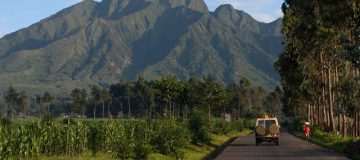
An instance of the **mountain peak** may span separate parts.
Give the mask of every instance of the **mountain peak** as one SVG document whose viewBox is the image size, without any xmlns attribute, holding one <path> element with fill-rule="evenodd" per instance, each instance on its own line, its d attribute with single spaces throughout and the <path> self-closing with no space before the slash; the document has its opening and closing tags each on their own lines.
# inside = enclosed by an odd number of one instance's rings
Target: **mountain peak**
<svg viewBox="0 0 360 160">
<path fill-rule="evenodd" d="M 158 5 L 160 4 L 165 5 L 171 8 L 183 6 L 190 9 L 201 12 L 205 13 L 209 12 L 205 2 L 203 1 L 205 0 L 103 0 L 100 5 L 101 15 L 105 17 L 118 18 L 124 15 L 126 15 L 143 9 L 153 4 L 154 5 Z"/>
<path fill-rule="evenodd" d="M 168 1 L 172 6 L 173 7 L 181 6 L 185 6 L 193 10 L 199 11 L 202 12 L 209 12 L 206 4 L 204 1 L 205 0 L 165 0 L 163 1 Z"/>
<path fill-rule="evenodd" d="M 0 39 L 0 91 L 6 89 L 9 83 L 24 91 L 39 93 L 45 90 L 60 93 L 68 92 L 75 87 L 86 87 L 97 84 L 103 86 L 115 83 L 120 79 L 136 79 L 137 75 L 142 75 L 149 80 L 170 74 L 186 79 L 192 76 L 199 77 L 211 74 L 215 80 L 227 83 L 237 82 L 242 77 L 247 77 L 255 82 L 254 84 L 272 87 L 278 84 L 278 75 L 273 69 L 273 63 L 281 52 L 283 39 L 280 35 L 281 24 L 280 20 L 267 24 L 257 22 L 246 13 L 235 9 L 230 5 L 222 5 L 214 12 L 209 12 L 203 0 L 104 0 L 100 2 L 91 0 L 85 0 L 80 3 L 65 9 L 35 24 Z"/>
<path fill-rule="evenodd" d="M 220 6 L 214 11 L 213 15 L 220 21 L 224 23 L 232 25 L 241 28 L 239 29 L 255 32 L 260 32 L 259 23 L 259 22 L 255 20 L 255 19 L 245 12 L 243 11 L 236 10 L 232 5 L 228 4 L 225 4 Z"/>
<path fill-rule="evenodd" d="M 220 5 L 216 10 L 218 11 L 231 10 L 229 11 L 234 10 L 234 8 L 231 4 L 224 4 Z"/>
</svg>

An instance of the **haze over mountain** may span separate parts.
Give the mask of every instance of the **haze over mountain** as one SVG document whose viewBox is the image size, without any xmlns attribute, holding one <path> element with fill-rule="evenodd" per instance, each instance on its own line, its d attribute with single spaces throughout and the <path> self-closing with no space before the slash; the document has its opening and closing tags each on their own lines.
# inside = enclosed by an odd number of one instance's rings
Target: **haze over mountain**
<svg viewBox="0 0 360 160">
<path fill-rule="evenodd" d="M 254 84 L 272 88 L 278 84 L 279 77 L 272 67 L 282 49 L 281 19 L 266 24 L 258 22 L 245 12 L 234 9 L 231 5 L 221 5 L 214 12 L 210 12 L 203 0 L 104 0 L 100 2 L 85 0 L 29 27 L 7 35 L 0 39 L 0 89 L 4 90 L 10 85 L 33 92 L 47 90 L 59 93 L 68 92 L 75 87 L 87 87 L 93 84 L 106 86 L 121 79 L 135 79 L 141 75 L 148 79 L 154 79 L 168 74 L 175 75 L 185 80 L 191 76 L 200 78 L 209 74 L 219 81 L 226 83 L 236 82 L 243 77 L 249 78 Z"/>
</svg>

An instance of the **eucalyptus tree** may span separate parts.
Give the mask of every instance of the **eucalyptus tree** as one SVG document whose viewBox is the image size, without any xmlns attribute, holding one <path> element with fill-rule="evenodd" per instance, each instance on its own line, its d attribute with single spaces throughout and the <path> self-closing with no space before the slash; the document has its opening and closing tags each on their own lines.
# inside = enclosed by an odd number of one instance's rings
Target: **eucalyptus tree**
<svg viewBox="0 0 360 160">
<path fill-rule="evenodd" d="M 103 118 L 105 118 L 105 105 L 109 106 L 107 107 L 108 111 L 108 117 L 112 116 L 110 114 L 109 105 L 111 102 L 112 101 L 111 96 L 109 90 L 108 90 L 105 88 L 103 88 L 100 92 L 100 102 L 102 105 L 103 112 L 102 113 Z"/>
<path fill-rule="evenodd" d="M 225 91 L 225 87 L 219 83 L 215 82 L 213 78 L 210 76 L 205 76 L 203 82 L 200 83 L 197 94 L 200 103 L 199 107 L 206 113 L 207 113 L 210 119 L 213 115 L 214 110 L 226 111 L 227 110 L 226 106 L 228 105 L 229 99 L 228 95 Z"/>
<path fill-rule="evenodd" d="M 26 91 L 25 93 L 24 91 L 20 93 L 18 98 L 18 102 L 17 103 L 21 106 L 25 116 L 27 115 L 27 110 L 30 104 L 30 101 L 28 95 L 27 96 Z"/>
<path fill-rule="evenodd" d="M 128 108 L 128 116 L 130 119 L 131 115 L 131 100 L 133 97 L 134 96 L 133 85 L 132 83 L 127 83 L 125 87 L 123 97 L 127 100 Z"/>
<path fill-rule="evenodd" d="M 322 112 L 323 120 L 328 127 L 330 127 L 332 132 L 335 132 L 334 109 L 338 105 L 335 99 L 339 93 L 336 90 L 339 84 L 339 74 L 343 69 L 344 60 L 341 58 L 342 46 L 339 40 L 341 36 L 348 35 L 349 21 L 348 15 L 351 15 L 350 0 L 332 0 L 334 1 L 308 0 L 301 1 L 293 0 L 286 0 L 282 7 L 284 14 L 283 27 L 282 31 L 285 38 L 285 48 L 276 65 L 281 75 L 281 79 L 285 94 L 284 100 L 285 104 L 285 112 L 293 116 L 298 115 L 302 116 L 310 115 L 314 115 L 313 108 L 318 105 L 318 113 Z"/>
<path fill-rule="evenodd" d="M 50 114 L 50 106 L 54 98 L 50 93 L 46 91 L 43 96 L 42 99 L 42 103 L 46 105 L 47 107 L 47 112 L 49 116 Z"/>
<path fill-rule="evenodd" d="M 161 100 L 165 102 L 166 106 L 164 111 L 165 115 L 167 115 L 171 117 L 173 116 L 173 110 L 174 112 L 173 103 L 174 103 L 176 99 L 184 89 L 185 85 L 175 77 L 173 76 L 166 76 L 158 80 L 155 81 L 155 86 L 154 86 L 157 91 L 157 96 L 159 96 Z"/>
<path fill-rule="evenodd" d="M 72 90 L 71 94 L 71 98 L 73 110 L 77 112 L 82 114 L 83 118 L 85 115 L 85 113 L 87 108 L 88 102 L 88 98 L 86 90 L 84 89 L 83 89 L 76 88 Z"/>
<path fill-rule="evenodd" d="M 96 109 L 98 104 L 100 104 L 101 95 L 100 90 L 97 86 L 94 85 L 94 86 L 89 87 L 91 88 L 91 92 L 92 98 L 91 100 L 93 105 L 93 117 L 95 120 L 96 116 Z"/>
<path fill-rule="evenodd" d="M 13 118 L 16 111 L 17 104 L 18 100 L 19 94 L 13 86 L 10 86 L 6 92 L 6 94 L 4 96 L 5 101 L 7 104 L 8 105 L 8 109 L 7 114 L 10 114 L 12 118 Z"/>
</svg>

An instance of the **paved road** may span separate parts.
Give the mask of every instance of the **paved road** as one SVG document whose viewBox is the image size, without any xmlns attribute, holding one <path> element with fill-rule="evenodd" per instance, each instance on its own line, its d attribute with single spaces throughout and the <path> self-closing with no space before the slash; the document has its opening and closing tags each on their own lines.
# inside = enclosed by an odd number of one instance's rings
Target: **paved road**
<svg viewBox="0 0 360 160">
<path fill-rule="evenodd" d="M 280 144 L 279 146 L 266 142 L 264 142 L 258 146 L 255 145 L 255 139 L 254 134 L 249 135 L 238 138 L 231 144 L 225 148 L 223 152 L 215 159 L 217 160 L 251 160 L 255 159 L 278 160 L 340 160 L 347 159 L 346 157 L 340 156 L 332 152 L 326 150 L 311 143 L 302 140 L 295 137 L 284 131 L 281 131 Z"/>
</svg>

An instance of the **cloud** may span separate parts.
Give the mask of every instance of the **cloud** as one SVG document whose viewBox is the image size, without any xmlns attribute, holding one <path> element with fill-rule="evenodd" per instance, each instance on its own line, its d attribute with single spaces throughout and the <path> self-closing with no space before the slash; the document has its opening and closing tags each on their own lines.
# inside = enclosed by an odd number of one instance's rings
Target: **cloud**
<svg viewBox="0 0 360 160">
<path fill-rule="evenodd" d="M 209 6 L 210 10 L 215 10 L 219 5 L 224 4 L 230 4 L 235 8 L 239 10 L 242 10 L 248 13 L 253 16 L 256 20 L 263 22 L 270 22 L 275 20 L 278 18 L 283 16 L 281 9 L 281 5 L 283 2 L 283 0 L 231 0 L 206 0 L 208 6 Z"/>
<path fill-rule="evenodd" d="M 279 17 L 275 17 L 271 15 L 262 13 L 254 13 L 252 16 L 257 20 L 261 22 L 267 22 L 265 23 L 271 22 L 277 19 Z"/>
</svg>

